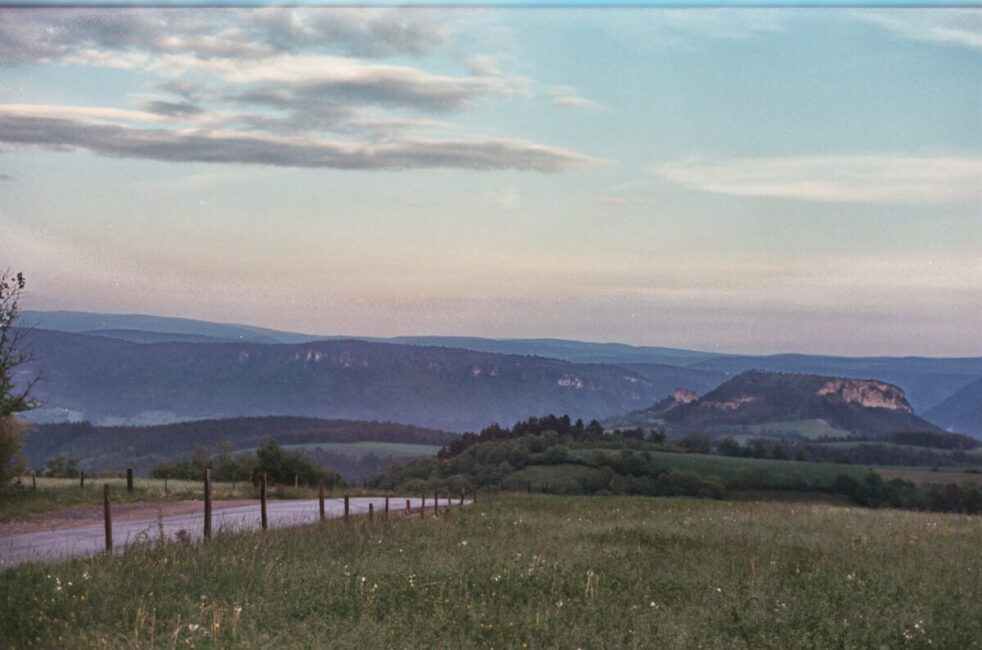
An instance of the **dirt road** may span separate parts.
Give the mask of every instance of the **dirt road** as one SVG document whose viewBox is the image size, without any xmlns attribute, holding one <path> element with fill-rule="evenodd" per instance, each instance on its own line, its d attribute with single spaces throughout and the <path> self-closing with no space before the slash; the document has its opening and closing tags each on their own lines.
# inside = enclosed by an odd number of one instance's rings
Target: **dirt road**
<svg viewBox="0 0 982 650">
<path fill-rule="evenodd" d="M 6 525 L 0 537 L 0 570 L 29 561 L 47 561 L 94 554 L 105 550 L 105 532 L 101 516 L 90 509 L 78 509 L 86 512 L 63 511 L 32 521 Z M 132 508 L 122 505 L 114 510 L 113 527 L 114 549 L 118 552 L 128 544 L 149 542 L 160 538 L 173 539 L 186 533 L 196 540 L 202 538 L 204 522 L 202 501 L 191 501 L 161 504 L 129 504 Z M 222 502 L 216 501 L 213 508 L 213 530 L 255 530 L 261 527 L 259 501 Z M 316 500 L 268 501 L 268 518 L 270 527 L 287 527 L 313 523 L 319 519 L 319 506 Z M 371 502 L 378 516 L 382 516 L 385 499 L 381 497 L 352 497 L 350 503 L 352 516 L 367 513 Z M 333 518 L 344 516 L 343 498 L 326 500 L 326 516 Z M 392 515 L 404 513 L 406 497 L 389 497 Z M 410 499 L 413 510 L 418 512 L 422 499 Z M 432 509 L 432 499 L 427 499 L 427 507 Z"/>
</svg>

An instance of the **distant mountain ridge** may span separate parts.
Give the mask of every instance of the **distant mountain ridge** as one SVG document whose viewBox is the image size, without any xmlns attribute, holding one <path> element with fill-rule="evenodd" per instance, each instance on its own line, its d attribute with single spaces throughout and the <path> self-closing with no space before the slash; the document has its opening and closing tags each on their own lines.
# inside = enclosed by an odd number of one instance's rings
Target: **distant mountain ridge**
<svg viewBox="0 0 982 650">
<path fill-rule="evenodd" d="M 362 420 L 385 420 L 455 431 L 481 428 L 492 422 L 514 422 L 530 413 L 554 411 L 590 419 L 638 408 L 655 400 L 658 388 L 638 374 L 619 367 L 597 364 L 577 364 L 549 358 L 494 354 L 458 349 L 345 340 L 287 344 L 166 342 L 146 344 L 95 336 L 35 329 L 29 336 L 45 378 L 35 390 L 47 410 L 62 409 L 75 413 L 77 419 L 120 421 L 136 419 L 149 412 L 171 414 L 175 420 L 242 416 L 285 415 Z"/>
<path fill-rule="evenodd" d="M 943 402 L 927 412 L 926 416 L 949 430 L 958 431 L 974 434 L 982 439 L 982 378 L 965 386 Z"/>
<path fill-rule="evenodd" d="M 713 353 L 663 347 L 637 346 L 619 343 L 600 343 L 548 338 L 504 339 L 458 336 L 398 336 L 389 338 L 343 335 L 319 335 L 282 331 L 252 326 L 180 318 L 133 314 L 119 314 L 67 311 L 36 311 L 26 310 L 21 312 L 22 325 L 57 331 L 98 335 L 138 342 L 188 341 L 190 336 L 232 342 L 278 343 L 301 343 L 319 340 L 359 340 L 431 347 L 444 347 L 500 354 L 509 354 L 555 358 L 580 363 L 646 363 L 682 365 L 721 356 Z M 138 332 L 153 334 L 152 338 L 139 336 Z"/>
<path fill-rule="evenodd" d="M 20 324 L 25 327 L 76 333 L 96 333 L 101 331 L 108 337 L 114 332 L 126 336 L 128 331 L 154 332 L 163 338 L 167 335 L 199 336 L 222 340 L 264 343 L 293 343 L 317 340 L 323 337 L 237 324 L 218 323 L 193 319 L 136 314 L 116 314 L 59 310 L 52 311 L 22 310 L 20 314 Z"/>
<path fill-rule="evenodd" d="M 145 344 L 172 343 L 213 343 L 298 344 L 316 341 L 360 341 L 397 344 L 403 347 L 414 346 L 555 359 L 586 365 L 619 366 L 628 375 L 647 381 L 653 394 L 651 401 L 638 407 L 646 407 L 678 386 L 688 388 L 700 394 L 706 393 L 733 376 L 751 369 L 858 379 L 875 378 L 901 387 L 916 412 L 928 414 L 948 428 L 982 436 L 979 418 L 957 415 L 972 410 L 972 404 L 948 400 L 961 390 L 982 379 L 982 357 L 946 358 L 902 357 L 851 357 L 791 354 L 755 356 L 734 355 L 659 347 L 549 339 L 495 339 L 454 336 L 403 336 L 387 339 L 369 337 L 321 336 L 232 324 L 135 314 L 109 314 L 57 311 L 23 311 L 23 325 Z M 543 403 L 544 409 L 522 413 L 523 417 L 552 409 Z M 146 421 L 156 422 L 154 415 Z"/>
</svg>

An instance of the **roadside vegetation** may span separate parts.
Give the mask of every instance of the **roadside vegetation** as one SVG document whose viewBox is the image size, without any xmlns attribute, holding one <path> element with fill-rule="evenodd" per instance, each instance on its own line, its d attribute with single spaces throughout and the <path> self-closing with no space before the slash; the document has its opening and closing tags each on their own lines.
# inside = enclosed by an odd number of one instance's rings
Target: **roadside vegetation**
<svg viewBox="0 0 982 650">
<path fill-rule="evenodd" d="M 263 472 L 271 483 L 315 486 L 322 482 L 327 489 L 343 486 L 344 482 L 339 475 L 323 468 L 301 453 L 285 451 L 275 440 L 269 440 L 251 453 L 234 453 L 228 445 L 215 452 L 199 447 L 192 456 L 176 462 L 166 461 L 155 468 L 151 474 L 154 478 L 175 478 L 187 480 L 199 480 L 204 474 L 206 469 L 211 469 L 213 480 L 230 482 L 253 481 Z"/>
<path fill-rule="evenodd" d="M 219 534 L 208 546 L 148 541 L 119 555 L 79 559 L 55 565 L 23 565 L 0 574 L 0 645 L 7 647 L 325 647 L 485 647 L 534 648 L 675 647 L 730 648 L 920 647 L 973 648 L 982 644 L 982 556 L 978 551 L 982 518 L 813 504 L 612 497 L 602 498 L 539 496 L 497 497 L 438 518 L 365 521 L 238 535 Z"/>
</svg>

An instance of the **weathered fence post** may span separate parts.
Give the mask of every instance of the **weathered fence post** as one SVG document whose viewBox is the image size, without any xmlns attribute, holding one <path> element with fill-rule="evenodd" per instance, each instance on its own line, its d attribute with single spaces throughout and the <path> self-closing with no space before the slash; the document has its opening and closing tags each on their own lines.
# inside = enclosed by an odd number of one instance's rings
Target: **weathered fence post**
<svg viewBox="0 0 982 650">
<path fill-rule="evenodd" d="M 459 507 L 463 507 L 465 499 L 465 497 L 466 489 L 462 487 L 460 492 Z"/>
<path fill-rule="evenodd" d="M 406 499 L 406 507 L 405 516 L 407 517 L 411 516 L 411 501 L 410 499 Z"/>
<path fill-rule="evenodd" d="M 134 489 L 134 485 L 133 470 L 132 468 L 127 468 L 126 472 L 127 492 L 132 493 Z"/>
<path fill-rule="evenodd" d="M 349 521 L 350 509 L 350 502 L 349 495 L 344 495 L 344 521 L 347 522 Z"/>
<path fill-rule="evenodd" d="M 259 476 L 260 499 L 261 503 L 261 524 L 262 530 L 268 530 L 267 498 L 267 478 L 265 472 L 261 472 Z"/>
<path fill-rule="evenodd" d="M 212 530 L 212 496 L 211 473 L 210 468 L 206 468 L 204 475 L 204 528 L 203 533 L 205 542 L 210 541 Z"/>
<path fill-rule="evenodd" d="M 110 485 L 106 482 L 104 485 L 104 515 L 106 552 L 111 554 L 113 549 L 112 530 L 111 508 L 110 497 Z"/>
<path fill-rule="evenodd" d="M 84 489 L 85 477 L 85 473 L 83 470 L 80 474 L 80 489 Z"/>
<path fill-rule="evenodd" d="M 386 496 L 384 502 L 384 515 L 385 519 L 388 519 L 389 515 L 389 496 Z"/>
<path fill-rule="evenodd" d="M 299 477 L 297 473 L 295 473 L 294 476 L 294 488 L 298 488 L 299 486 Z"/>
<path fill-rule="evenodd" d="M 32 472 L 32 487 L 34 492 L 38 491 L 37 490 L 36 476 L 36 472 Z"/>
<path fill-rule="evenodd" d="M 421 518 L 425 518 L 425 493 L 421 498 L 421 502 L 420 513 Z"/>
<path fill-rule="evenodd" d="M 374 506 L 372 502 L 370 502 L 368 506 L 368 515 L 369 521 L 373 521 L 374 519 Z"/>
<path fill-rule="evenodd" d="M 532 482 L 533 481 L 529 480 L 527 490 L 528 494 L 532 494 Z"/>
<path fill-rule="evenodd" d="M 436 517 L 439 513 L 439 500 L 438 493 L 434 492 L 434 503 L 433 512 Z"/>
<path fill-rule="evenodd" d="M 324 482 L 322 479 L 319 483 L 318 491 L 319 505 L 319 511 L 320 519 L 323 523 L 326 517 L 325 510 L 325 489 Z"/>
</svg>

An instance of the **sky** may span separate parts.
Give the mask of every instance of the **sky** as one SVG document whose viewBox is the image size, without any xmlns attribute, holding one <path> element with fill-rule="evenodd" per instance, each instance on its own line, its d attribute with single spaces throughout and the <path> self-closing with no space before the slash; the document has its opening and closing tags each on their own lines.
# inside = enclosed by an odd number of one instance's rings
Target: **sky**
<svg viewBox="0 0 982 650">
<path fill-rule="evenodd" d="M 269 7 L 256 9 L 0 9 L 0 266 L 23 272 L 29 281 L 22 308 L 144 313 L 249 324 L 310 333 L 379 336 L 418 334 L 569 338 L 732 352 L 958 356 L 982 354 L 982 9 L 330 9 Z"/>
</svg>

